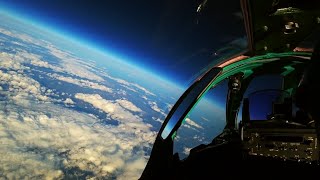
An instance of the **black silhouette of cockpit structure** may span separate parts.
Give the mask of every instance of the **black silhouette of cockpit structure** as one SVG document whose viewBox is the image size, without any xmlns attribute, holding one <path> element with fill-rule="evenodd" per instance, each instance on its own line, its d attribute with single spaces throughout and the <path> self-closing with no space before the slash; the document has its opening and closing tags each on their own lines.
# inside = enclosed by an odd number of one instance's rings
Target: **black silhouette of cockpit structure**
<svg viewBox="0 0 320 180">
<path fill-rule="evenodd" d="M 173 107 L 164 122 L 157 136 L 148 162 L 140 179 L 214 179 L 219 178 L 274 179 L 283 178 L 312 177 L 320 171 L 319 160 L 319 146 L 320 122 L 312 117 L 309 112 L 298 105 L 296 100 L 299 84 L 304 72 L 310 61 L 314 61 L 314 52 L 319 54 L 320 49 L 314 49 L 315 45 L 320 39 L 320 7 L 319 2 L 315 1 L 304 2 L 296 0 L 273 1 L 263 0 L 240 0 L 248 38 L 248 49 L 231 57 L 219 59 L 214 66 L 207 69 L 184 93 Z M 176 133 L 186 117 L 203 95 L 226 79 L 228 80 L 228 90 L 226 104 L 226 124 L 222 132 L 208 144 L 202 144 L 191 149 L 188 157 L 180 159 L 178 154 L 173 153 L 173 141 Z M 265 89 L 253 92 L 247 93 L 248 88 L 254 79 L 260 76 L 274 74 L 282 78 L 281 88 L 275 89 Z M 259 103 L 270 109 L 268 113 L 258 117 L 252 115 L 253 109 L 259 107 Z M 239 111 L 241 111 L 241 121 L 237 122 Z M 205 1 L 203 6 L 210 1 Z"/>
</svg>

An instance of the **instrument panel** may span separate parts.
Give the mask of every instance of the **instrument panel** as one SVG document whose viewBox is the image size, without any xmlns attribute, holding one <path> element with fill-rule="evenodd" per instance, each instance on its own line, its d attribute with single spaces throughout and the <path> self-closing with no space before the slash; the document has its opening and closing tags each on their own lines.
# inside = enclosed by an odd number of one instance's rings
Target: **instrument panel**
<svg viewBox="0 0 320 180">
<path fill-rule="evenodd" d="M 285 160 L 283 161 L 290 160 L 301 162 L 311 163 L 319 160 L 319 152 L 317 134 L 315 129 L 307 129 L 301 128 L 297 129 L 287 128 L 276 129 L 272 128 L 256 128 L 249 126 L 245 126 L 241 128 L 241 137 L 243 144 L 244 149 L 252 156 L 258 156 L 279 158 Z"/>
</svg>

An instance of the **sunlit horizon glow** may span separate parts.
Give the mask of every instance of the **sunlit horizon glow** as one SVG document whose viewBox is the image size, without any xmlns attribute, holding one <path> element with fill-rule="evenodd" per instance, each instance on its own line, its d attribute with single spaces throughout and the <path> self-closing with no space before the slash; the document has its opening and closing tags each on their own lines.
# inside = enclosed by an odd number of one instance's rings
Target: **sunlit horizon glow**
<svg viewBox="0 0 320 180">
<path fill-rule="evenodd" d="M 185 85 L 181 84 L 181 82 L 175 82 L 162 74 L 158 72 L 152 72 L 156 70 L 149 68 L 151 67 L 141 68 L 142 64 L 137 63 L 129 57 L 123 54 L 117 54 L 116 52 L 112 52 L 105 47 L 99 46 L 92 42 L 82 37 L 79 37 L 70 33 L 63 29 L 59 28 L 53 27 L 47 23 L 40 22 L 39 20 L 34 20 L 24 14 L 14 11 L 10 7 L 6 7 L 1 4 L 2 8 L 0 8 L 0 13 L 4 14 L 9 17 L 15 19 L 15 20 L 24 22 L 31 26 L 32 26 L 41 30 L 52 34 L 66 40 L 76 44 L 97 54 L 127 65 L 139 70 L 139 72 L 143 72 L 151 75 L 155 78 L 164 81 L 170 85 L 175 86 L 181 90 L 186 89 Z"/>
</svg>

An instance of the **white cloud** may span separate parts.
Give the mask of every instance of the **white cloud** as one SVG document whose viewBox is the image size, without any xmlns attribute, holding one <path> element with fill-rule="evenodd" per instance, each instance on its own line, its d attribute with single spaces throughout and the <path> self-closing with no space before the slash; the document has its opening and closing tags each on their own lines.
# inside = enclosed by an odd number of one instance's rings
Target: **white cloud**
<svg viewBox="0 0 320 180">
<path fill-rule="evenodd" d="M 5 84 L 9 86 L 8 92 L 9 90 L 10 94 L 10 97 L 11 95 L 14 100 L 14 96 L 19 96 L 19 97 L 23 96 L 25 97 L 29 96 L 33 96 L 39 100 L 45 101 L 48 100 L 48 96 L 42 95 L 40 88 L 41 87 L 39 83 L 33 79 L 21 74 L 14 71 L 9 71 L 5 72 L 0 70 L 0 80 L 1 78 L 0 84 Z"/>
<path fill-rule="evenodd" d="M 4 67 L 13 66 L 11 65 L 19 66 L 19 63 L 23 63 L 30 64 L 35 66 L 49 68 L 57 72 L 62 72 L 77 76 L 79 77 L 97 81 L 104 81 L 104 79 L 92 71 L 95 71 L 92 67 L 92 63 L 85 63 L 84 61 L 77 58 L 73 56 L 69 53 L 65 51 L 60 50 L 50 43 L 40 40 L 35 39 L 28 35 L 15 32 L 8 31 L 0 28 L 0 33 L 2 33 L 19 39 L 28 43 L 34 44 L 48 49 L 51 54 L 58 58 L 60 62 L 59 64 L 50 64 L 49 62 L 43 61 L 41 56 L 39 55 L 27 52 L 24 50 L 15 50 L 18 51 L 14 54 L 10 54 L 3 52 L 0 55 L 1 59 L 5 58 L 7 59 L 3 60 L 1 66 Z M 9 61 L 13 59 L 15 61 Z M 16 70 L 19 67 L 15 67 Z"/>
<path fill-rule="evenodd" d="M 93 105 L 94 107 L 99 109 L 103 111 L 109 116 L 113 119 L 118 120 L 121 124 L 118 126 L 125 129 L 129 127 L 130 128 L 136 128 L 138 132 L 143 131 L 149 131 L 151 125 L 144 122 L 142 120 L 139 116 L 135 115 L 128 111 L 119 104 L 119 103 L 104 99 L 98 94 L 90 94 L 76 93 L 75 98 L 82 100 Z M 136 108 L 135 104 L 134 106 L 131 102 L 127 103 L 127 107 L 129 103 L 130 108 Z M 133 109 L 136 110 L 138 109 Z"/>
<path fill-rule="evenodd" d="M 116 78 L 109 76 L 107 77 L 111 79 L 112 79 L 121 84 L 129 86 L 132 84 L 122 79 Z"/>
<path fill-rule="evenodd" d="M 15 54 L 9 54 L 4 52 L 0 53 L 0 67 L 10 70 L 12 70 L 11 69 L 16 71 L 21 70 L 28 69 L 30 68 L 23 65 L 21 64 L 30 64 L 35 66 L 49 68 L 55 71 L 56 72 L 66 72 L 71 73 L 73 72 L 68 72 L 68 69 L 64 69 L 60 67 L 53 65 L 52 65 L 47 62 L 40 59 L 41 57 L 35 54 L 30 53 L 22 51 L 20 51 Z M 83 79 L 79 79 L 68 77 L 62 76 L 55 73 L 51 74 L 47 74 L 59 80 L 78 85 L 84 87 L 101 90 L 107 92 L 112 93 L 112 89 L 100 84 Z M 97 78 L 93 76 L 94 80 L 95 79 Z M 96 79 L 100 80 L 99 78 Z M 21 73 L 23 72 L 22 70 Z"/>
<path fill-rule="evenodd" d="M 195 122 L 189 118 L 186 118 L 185 121 L 186 123 L 193 127 L 200 129 L 205 129 L 203 127 Z"/>
<path fill-rule="evenodd" d="M 13 36 L 13 33 L 11 31 L 1 28 L 0 29 L 0 33 L 4 34 L 8 36 Z"/>
<path fill-rule="evenodd" d="M 200 118 L 208 122 L 209 122 L 209 119 L 205 118 L 206 117 L 202 117 Z"/>
<path fill-rule="evenodd" d="M 144 99 L 144 100 L 148 100 L 149 99 L 145 96 L 140 97 Z"/>
<path fill-rule="evenodd" d="M 136 112 L 141 112 L 143 111 L 131 102 L 127 100 L 123 99 L 119 99 L 115 101 L 117 102 L 117 103 L 124 108 L 125 108 L 131 111 Z"/>
<path fill-rule="evenodd" d="M 153 110 L 160 113 L 164 116 L 168 115 L 162 111 L 164 110 L 161 110 L 158 106 L 156 102 L 153 102 L 149 101 L 148 103 Z"/>
<path fill-rule="evenodd" d="M 117 89 L 116 92 L 118 95 L 123 96 L 121 97 L 127 96 L 127 92 L 125 90 L 121 89 Z"/>
<path fill-rule="evenodd" d="M 185 155 L 189 155 L 190 151 L 192 148 L 185 147 L 183 148 L 183 152 Z"/>
<path fill-rule="evenodd" d="M 56 65 L 49 64 L 48 62 L 44 61 L 41 60 L 40 57 L 33 54 L 27 53 L 21 53 L 20 51 L 20 55 L 25 58 L 27 59 L 25 60 L 29 60 L 29 63 L 34 66 L 48 68 L 54 70 L 56 72 L 64 72 L 64 69 Z"/>
<path fill-rule="evenodd" d="M 16 38 L 24 42 L 24 43 L 28 43 L 29 45 L 29 43 L 41 46 L 44 46 L 48 44 L 48 42 L 42 40 L 36 39 L 26 34 L 22 33 L 12 30 L 8 31 L 10 30 L 5 29 L 0 27 L 0 33 L 4 34 L 13 38 Z"/>
<path fill-rule="evenodd" d="M 167 109 L 170 110 L 171 110 L 174 105 L 175 104 L 167 104 Z"/>
<path fill-rule="evenodd" d="M 20 62 L 14 60 L 16 59 L 13 59 L 12 55 L 4 52 L 1 52 L 0 55 L 0 67 L 2 68 L 13 70 L 19 70 L 24 68 L 20 63 Z"/>
<path fill-rule="evenodd" d="M 78 79 L 70 77 L 67 77 L 56 74 L 51 74 L 50 76 L 59 80 L 62 81 L 77 85 L 83 87 L 92 88 L 90 89 L 95 89 L 111 93 L 113 92 L 112 89 L 100 84 L 86 80 L 82 79 Z"/>
<path fill-rule="evenodd" d="M 196 135 L 195 134 L 192 138 L 198 142 L 203 142 L 206 138 L 207 137 Z M 205 142 L 205 144 L 211 143 L 209 142 Z M 211 141 L 211 140 L 210 139 L 210 141 Z"/>
<path fill-rule="evenodd" d="M 156 121 L 161 123 L 161 124 L 165 121 L 159 118 L 153 117 L 151 118 Z"/>
<path fill-rule="evenodd" d="M 155 111 L 158 112 L 162 112 L 160 108 L 158 107 L 156 102 L 149 102 L 150 107 Z"/>
<path fill-rule="evenodd" d="M 123 87 L 131 91 L 138 93 L 138 91 L 125 85 L 120 85 Z"/>
<path fill-rule="evenodd" d="M 156 95 L 145 88 L 137 84 L 133 83 L 132 84 L 132 85 L 143 91 L 148 94 L 153 96 L 157 96 Z"/>
<path fill-rule="evenodd" d="M 100 81 L 104 81 L 104 79 L 95 73 L 91 71 L 93 69 L 89 66 L 84 66 L 83 64 L 83 60 L 81 60 L 73 56 L 69 53 L 61 50 L 52 45 L 50 45 L 46 47 L 52 55 L 58 58 L 61 62 L 62 63 L 60 63 L 63 68 L 64 72 L 74 75 L 79 76 L 77 77 L 85 78 L 91 80 Z"/>
<path fill-rule="evenodd" d="M 73 100 L 69 98 L 66 98 L 64 102 L 66 104 L 75 104 Z"/>
<path fill-rule="evenodd" d="M 109 75 L 104 75 L 107 77 L 110 79 L 111 79 L 123 85 L 123 87 L 128 88 L 126 89 L 136 92 L 138 92 L 130 87 L 134 87 L 143 91 L 147 94 L 149 95 L 156 96 L 156 95 L 145 88 L 135 83 L 131 83 L 122 79 L 113 77 Z"/>
</svg>

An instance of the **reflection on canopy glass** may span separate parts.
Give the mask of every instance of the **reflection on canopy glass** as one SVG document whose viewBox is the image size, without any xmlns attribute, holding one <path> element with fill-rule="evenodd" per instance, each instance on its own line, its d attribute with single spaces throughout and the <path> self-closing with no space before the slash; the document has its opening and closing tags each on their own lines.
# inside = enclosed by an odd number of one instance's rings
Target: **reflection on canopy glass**
<svg viewBox="0 0 320 180">
<path fill-rule="evenodd" d="M 253 120 L 270 120 L 277 114 L 286 114 L 290 112 L 284 112 L 288 109 L 290 109 L 291 103 L 288 104 L 284 101 L 286 101 L 286 97 L 290 97 L 289 96 L 288 92 L 282 90 L 270 89 L 271 90 L 267 90 L 257 91 L 249 95 L 249 99 L 250 119 Z M 289 108 L 285 108 L 285 104 L 289 106 Z"/>
<path fill-rule="evenodd" d="M 221 72 L 221 68 L 213 68 L 198 81 L 193 84 L 185 93 L 182 97 L 183 98 L 182 102 L 180 101 L 181 99 L 178 101 L 178 106 L 169 120 L 161 134 L 162 139 L 166 139 L 172 131 L 180 119 L 184 119 L 188 112 L 205 91 L 214 79 L 216 75 L 217 75 Z"/>
<path fill-rule="evenodd" d="M 226 124 L 226 115 L 225 106 L 227 94 L 228 86 L 227 80 L 224 80 L 218 84 L 205 93 L 199 102 L 193 107 L 192 112 L 189 113 L 178 130 L 175 138 L 174 139 L 174 153 L 178 153 L 181 160 L 185 158 L 189 155 L 191 147 L 195 147 L 201 144 L 207 144 L 211 143 L 214 138 L 223 131 Z"/>
</svg>

